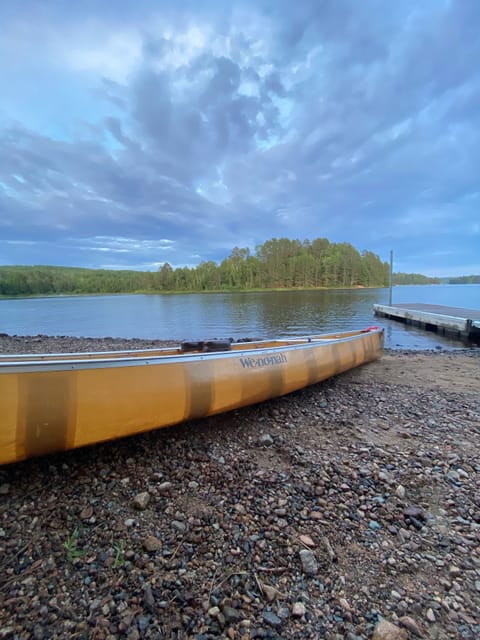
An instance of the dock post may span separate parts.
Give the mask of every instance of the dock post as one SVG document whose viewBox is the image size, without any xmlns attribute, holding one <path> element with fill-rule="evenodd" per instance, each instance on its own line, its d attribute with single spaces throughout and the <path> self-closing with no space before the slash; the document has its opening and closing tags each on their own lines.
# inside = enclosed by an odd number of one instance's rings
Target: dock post
<svg viewBox="0 0 480 640">
<path fill-rule="evenodd" d="M 389 306 L 393 305 L 392 304 L 392 296 L 393 276 L 393 252 L 391 249 L 390 254 L 390 261 L 389 282 Z"/>
</svg>

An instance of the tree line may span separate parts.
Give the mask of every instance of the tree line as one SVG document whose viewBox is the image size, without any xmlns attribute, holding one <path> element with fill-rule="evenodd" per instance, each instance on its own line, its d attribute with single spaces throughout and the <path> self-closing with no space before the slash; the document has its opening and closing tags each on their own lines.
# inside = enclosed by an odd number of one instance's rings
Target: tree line
<svg viewBox="0 0 480 640">
<path fill-rule="evenodd" d="M 437 284 L 441 284 L 441 279 L 429 277 L 421 274 L 415 273 L 405 273 L 399 272 L 394 274 L 394 283 L 398 285 Z"/>
<path fill-rule="evenodd" d="M 452 278 L 449 281 L 450 284 L 480 284 L 480 275 L 471 275 L 469 276 L 463 276 Z"/>
<path fill-rule="evenodd" d="M 111 270 L 47 266 L 0 266 L 0 296 L 11 296 L 69 294 L 181 292 L 266 289 L 367 287 L 383 287 L 389 284 L 389 264 L 370 251 L 360 252 L 349 243 L 333 243 L 324 238 L 303 241 L 284 238 L 273 238 L 258 246 L 252 254 L 248 248 L 235 247 L 229 256 L 220 262 L 206 261 L 193 268 L 187 267 L 174 268 L 167 262 L 161 265 L 157 271 Z M 400 274 L 395 274 L 394 281 L 402 284 L 436 282 L 438 280 L 414 274 Z"/>
</svg>

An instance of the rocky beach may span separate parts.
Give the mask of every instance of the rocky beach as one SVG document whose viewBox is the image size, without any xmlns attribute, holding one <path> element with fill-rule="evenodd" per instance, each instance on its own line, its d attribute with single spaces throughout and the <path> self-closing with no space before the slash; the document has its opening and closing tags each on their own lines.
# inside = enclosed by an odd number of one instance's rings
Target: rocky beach
<svg viewBox="0 0 480 640">
<path fill-rule="evenodd" d="M 351 640 L 468 639 L 480 638 L 480 352 L 479 348 L 454 351 L 386 351 L 382 359 L 301 391 L 256 406 L 119 441 L 0 467 L 0 638 L 159 639 L 263 638 Z M 0 342 L 1 353 L 88 351 L 158 346 L 159 341 L 2 336 Z"/>
</svg>

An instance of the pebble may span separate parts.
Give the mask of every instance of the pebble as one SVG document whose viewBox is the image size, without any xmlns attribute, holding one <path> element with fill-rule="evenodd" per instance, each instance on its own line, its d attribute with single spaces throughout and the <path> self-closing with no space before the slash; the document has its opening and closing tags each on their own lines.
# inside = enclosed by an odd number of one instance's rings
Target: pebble
<svg viewBox="0 0 480 640">
<path fill-rule="evenodd" d="M 399 624 L 406 629 L 415 636 L 418 637 L 423 638 L 425 633 L 423 629 L 420 625 L 415 619 L 410 616 L 406 616 L 399 617 Z"/>
<path fill-rule="evenodd" d="M 149 493 L 145 491 L 137 494 L 133 500 L 133 507 L 137 510 L 142 511 L 146 509 L 150 501 L 151 497 Z"/>
<path fill-rule="evenodd" d="M 426 619 L 430 622 L 432 623 L 436 621 L 436 618 L 432 608 L 428 608 L 426 614 Z"/>
<path fill-rule="evenodd" d="M 222 607 L 222 612 L 224 616 L 226 621 L 230 623 L 237 622 L 242 619 L 242 612 L 238 611 L 234 608 L 230 606 L 226 605 Z"/>
<path fill-rule="evenodd" d="M 448 569 L 449 575 L 453 578 L 458 577 L 462 575 L 462 571 L 458 566 L 454 565 L 450 565 Z"/>
<path fill-rule="evenodd" d="M 262 584 L 262 591 L 269 602 L 273 602 L 276 598 L 277 597 L 278 593 L 277 589 L 271 586 L 266 584 Z"/>
<path fill-rule="evenodd" d="M 279 628 L 282 626 L 282 622 L 281 618 L 272 612 L 270 611 L 265 611 L 263 614 L 263 621 L 268 625 L 275 628 Z"/>
<path fill-rule="evenodd" d="M 302 549 L 299 553 L 301 561 L 303 571 L 306 575 L 313 576 L 317 574 L 319 569 L 317 560 L 313 552 L 307 549 Z"/>
<path fill-rule="evenodd" d="M 316 546 L 315 541 L 314 543 L 313 539 L 308 535 L 301 534 L 299 538 L 301 543 L 310 548 L 315 548 Z"/>
<path fill-rule="evenodd" d="M 160 550 L 162 547 L 162 543 L 159 539 L 154 536 L 149 536 L 143 540 L 143 546 L 147 552 L 154 552 Z"/>
<path fill-rule="evenodd" d="M 90 505 L 85 507 L 81 510 L 81 511 L 79 515 L 80 519 L 85 520 L 89 520 L 93 515 L 93 509 Z"/>
<path fill-rule="evenodd" d="M 304 616 L 306 612 L 306 608 L 304 604 L 301 602 L 295 602 L 292 607 L 292 616 L 296 618 L 300 618 Z"/>
<path fill-rule="evenodd" d="M 414 520 L 424 521 L 426 518 L 424 510 L 418 506 L 410 505 L 403 510 L 403 514 L 405 518 L 416 519 Z"/>
<path fill-rule="evenodd" d="M 372 640 L 408 640 L 408 635 L 407 631 L 401 628 L 385 619 L 381 619 L 376 625 L 373 633 Z"/>
<path fill-rule="evenodd" d="M 396 496 L 401 499 L 404 499 L 406 494 L 406 491 L 404 486 L 402 485 L 398 485 L 395 491 Z"/>
</svg>

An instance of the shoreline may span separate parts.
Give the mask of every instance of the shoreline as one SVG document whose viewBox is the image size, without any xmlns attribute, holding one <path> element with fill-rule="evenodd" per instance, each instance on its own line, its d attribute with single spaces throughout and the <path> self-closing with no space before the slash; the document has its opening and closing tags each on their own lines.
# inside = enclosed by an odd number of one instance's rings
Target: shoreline
<svg viewBox="0 0 480 640">
<path fill-rule="evenodd" d="M 0 637 L 67 637 L 104 639 L 177 638 L 246 640 L 252 638 L 354 640 L 370 638 L 382 617 L 394 625 L 399 640 L 420 637 L 444 640 L 480 637 L 480 350 L 389 351 L 379 360 L 294 393 L 255 406 L 126 439 L 0 467 Z M 19 338 L 0 336 L 0 349 L 25 347 L 25 338 L 38 353 L 49 348 L 86 350 L 160 346 L 172 342 L 35 336 Z"/>
<path fill-rule="evenodd" d="M 378 285 L 374 286 L 358 285 L 335 287 L 318 286 L 306 287 L 283 287 L 238 289 L 234 288 L 218 289 L 190 290 L 146 290 L 115 292 L 83 292 L 77 293 L 73 292 L 55 293 L 22 294 L 14 295 L 0 295 L 0 300 L 34 299 L 37 298 L 63 298 L 74 297 L 142 295 L 177 295 L 237 293 L 282 292 L 305 291 L 335 291 L 365 289 L 388 289 L 388 285 Z M 393 285 L 396 286 L 418 286 L 416 285 Z"/>
</svg>

